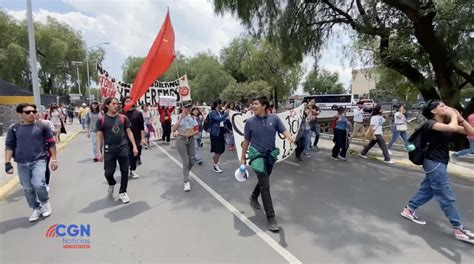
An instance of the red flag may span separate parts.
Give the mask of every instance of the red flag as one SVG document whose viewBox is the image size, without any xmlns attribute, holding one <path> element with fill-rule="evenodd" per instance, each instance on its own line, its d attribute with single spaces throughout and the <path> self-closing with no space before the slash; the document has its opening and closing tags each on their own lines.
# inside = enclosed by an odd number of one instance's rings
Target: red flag
<svg viewBox="0 0 474 264">
<path fill-rule="evenodd" d="M 157 36 L 134 81 L 131 93 L 131 102 L 123 108 L 126 111 L 135 104 L 138 99 L 145 94 L 154 81 L 156 80 L 166 72 L 171 65 L 175 57 L 175 53 L 174 49 L 175 39 L 173 28 L 170 20 L 169 11 L 168 11 L 164 22 Z"/>
</svg>

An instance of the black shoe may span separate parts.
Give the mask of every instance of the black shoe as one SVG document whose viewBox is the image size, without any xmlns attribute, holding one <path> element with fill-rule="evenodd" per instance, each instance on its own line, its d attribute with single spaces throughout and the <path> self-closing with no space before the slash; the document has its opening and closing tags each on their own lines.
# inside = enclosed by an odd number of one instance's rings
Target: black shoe
<svg viewBox="0 0 474 264">
<path fill-rule="evenodd" d="M 250 200 L 249 198 L 250 204 L 252 207 L 253 208 L 258 210 L 262 208 L 261 207 L 257 199 L 253 199 L 251 196 Z"/>
<path fill-rule="evenodd" d="M 278 232 L 279 230 L 279 228 L 276 221 L 275 217 L 269 217 L 268 219 L 267 217 L 268 226 L 269 230 L 273 232 Z"/>
<path fill-rule="evenodd" d="M 303 161 L 301 157 L 302 156 L 300 156 L 296 157 L 296 158 L 298 162 L 302 162 Z"/>
<path fill-rule="evenodd" d="M 137 165 L 142 165 L 142 161 L 140 160 L 138 160 L 137 163 Z"/>
<path fill-rule="evenodd" d="M 95 162 L 98 162 L 98 159 L 97 158 L 93 158 L 94 163 Z"/>
</svg>

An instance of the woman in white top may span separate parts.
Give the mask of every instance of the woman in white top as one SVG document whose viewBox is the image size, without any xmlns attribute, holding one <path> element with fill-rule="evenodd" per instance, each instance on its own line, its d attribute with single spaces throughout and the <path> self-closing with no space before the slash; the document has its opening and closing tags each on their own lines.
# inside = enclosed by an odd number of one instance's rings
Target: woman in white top
<svg viewBox="0 0 474 264">
<path fill-rule="evenodd" d="M 359 156 L 363 158 L 367 158 L 366 154 L 367 154 L 370 149 L 377 143 L 383 152 L 384 158 L 384 162 L 392 164 L 394 162 L 390 160 L 390 158 L 386 144 L 383 137 L 383 124 L 385 120 L 382 115 L 381 106 L 377 105 L 373 110 L 370 125 L 374 131 L 374 139 L 371 139 L 370 143 L 363 149 Z"/>
<path fill-rule="evenodd" d="M 61 126 L 61 122 L 62 114 L 57 105 L 56 104 L 52 104 L 50 107 L 48 115 L 48 120 L 54 125 L 56 132 L 57 130 L 56 137 L 56 143 L 58 143 L 60 142 Z"/>
<path fill-rule="evenodd" d="M 400 105 L 397 112 L 394 115 L 394 126 L 392 131 L 393 133 L 392 138 L 388 146 L 389 152 L 391 155 L 390 151 L 392 148 L 393 144 L 397 141 L 400 136 L 403 140 L 406 147 L 408 144 L 407 124 L 407 120 L 404 114 L 405 114 L 406 110 L 404 105 Z"/>
</svg>

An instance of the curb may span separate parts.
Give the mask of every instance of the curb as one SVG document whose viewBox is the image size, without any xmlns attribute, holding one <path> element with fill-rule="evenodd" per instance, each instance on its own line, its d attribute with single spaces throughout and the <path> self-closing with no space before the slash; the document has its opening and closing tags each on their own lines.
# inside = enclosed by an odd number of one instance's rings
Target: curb
<svg viewBox="0 0 474 264">
<path fill-rule="evenodd" d="M 19 184 L 19 179 L 18 175 L 15 175 L 12 179 L 7 182 L 7 183 L 0 187 L 0 200 L 4 200 Z M 62 149 L 68 145 L 70 141 L 71 141 L 82 131 L 80 130 L 79 130 L 75 132 L 70 136 L 65 139 L 65 140 L 58 143 L 57 150 L 58 151 Z"/>
</svg>

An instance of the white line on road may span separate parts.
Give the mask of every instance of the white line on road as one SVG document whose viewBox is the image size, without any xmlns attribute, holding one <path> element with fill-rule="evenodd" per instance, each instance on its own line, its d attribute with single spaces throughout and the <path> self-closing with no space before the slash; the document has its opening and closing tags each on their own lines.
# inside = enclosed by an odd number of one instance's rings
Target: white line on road
<svg viewBox="0 0 474 264">
<path fill-rule="evenodd" d="M 244 215 L 238 211 L 235 207 L 221 196 L 214 190 L 197 176 L 197 175 L 192 172 L 190 172 L 191 177 L 206 190 L 213 196 L 233 214 L 238 218 L 254 232 L 272 248 L 283 257 L 290 263 L 303 263 L 293 255 L 279 244 L 261 229 L 257 226 Z M 156 146 L 164 153 L 175 163 L 182 168 L 182 164 L 163 148 L 155 143 L 152 143 Z"/>
<path fill-rule="evenodd" d="M 285 160 L 281 161 L 283 162 L 299 167 L 300 165 L 299 164 Z"/>
</svg>

